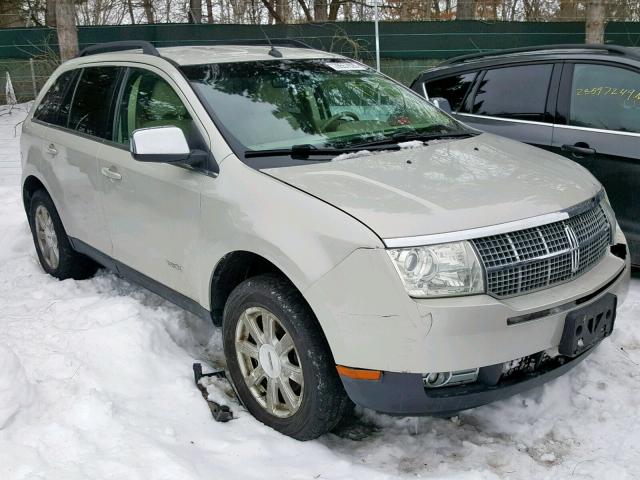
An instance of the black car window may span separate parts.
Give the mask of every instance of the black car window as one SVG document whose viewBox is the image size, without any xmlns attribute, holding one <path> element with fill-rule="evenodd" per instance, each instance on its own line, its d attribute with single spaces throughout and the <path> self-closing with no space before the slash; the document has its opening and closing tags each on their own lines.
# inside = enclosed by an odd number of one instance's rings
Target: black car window
<svg viewBox="0 0 640 480">
<path fill-rule="evenodd" d="M 547 96 L 553 67 L 551 64 L 537 64 L 520 66 L 499 68 L 487 71 L 480 83 L 473 102 L 473 114 L 537 121 L 544 121 Z"/>
<path fill-rule="evenodd" d="M 117 85 L 121 67 L 89 67 L 82 70 L 75 93 L 67 127 L 82 133 L 106 139 L 111 139 L 110 109 Z"/>
<path fill-rule="evenodd" d="M 56 125 L 61 125 L 66 126 L 68 113 L 76 78 L 77 70 L 73 70 L 62 73 L 55 81 L 35 110 L 34 118 L 41 121 Z"/>
<path fill-rule="evenodd" d="M 610 130 L 640 133 L 640 74 L 626 69 L 610 66 L 591 64 L 576 64 L 574 69 L 569 112 L 569 125 L 580 126 Z"/>
<path fill-rule="evenodd" d="M 192 119 L 186 108 L 175 91 L 163 78 L 152 72 L 140 69 L 131 69 L 126 82 L 117 120 L 117 143 L 128 144 L 133 131 L 137 129 L 164 126 L 176 126 L 182 129 L 188 141 L 194 136 Z"/>
<path fill-rule="evenodd" d="M 447 99 L 451 106 L 453 111 L 464 111 L 461 107 L 469 89 L 473 83 L 476 76 L 476 72 L 471 72 L 425 82 L 425 87 L 427 94 L 430 99 L 440 97 Z"/>
</svg>

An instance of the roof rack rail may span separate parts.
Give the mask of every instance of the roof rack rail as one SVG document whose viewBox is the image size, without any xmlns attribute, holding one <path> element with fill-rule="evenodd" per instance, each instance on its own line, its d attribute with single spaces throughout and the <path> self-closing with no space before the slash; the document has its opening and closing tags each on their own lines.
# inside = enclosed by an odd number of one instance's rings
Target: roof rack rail
<svg viewBox="0 0 640 480">
<path fill-rule="evenodd" d="M 125 41 L 121 41 L 102 43 L 96 44 L 85 48 L 79 52 L 78 57 L 82 57 L 96 54 L 129 50 L 141 49 L 143 54 L 147 54 L 155 56 L 160 56 L 158 51 L 150 42 L 137 40 L 129 40 Z"/>
<path fill-rule="evenodd" d="M 235 40 L 237 41 L 223 39 L 210 41 L 212 46 L 225 45 L 266 46 L 283 47 L 300 48 L 313 49 L 315 48 L 300 40 L 284 38 L 272 38 L 270 39 L 261 39 Z"/>
<path fill-rule="evenodd" d="M 585 50 L 604 51 L 634 58 L 640 59 L 639 55 L 629 48 L 615 45 L 593 44 L 558 44 L 554 45 L 547 45 L 524 47 L 482 52 L 455 57 L 445 61 L 440 65 L 448 65 L 460 63 L 471 60 L 475 60 L 483 58 L 504 55 L 551 50 Z"/>
</svg>

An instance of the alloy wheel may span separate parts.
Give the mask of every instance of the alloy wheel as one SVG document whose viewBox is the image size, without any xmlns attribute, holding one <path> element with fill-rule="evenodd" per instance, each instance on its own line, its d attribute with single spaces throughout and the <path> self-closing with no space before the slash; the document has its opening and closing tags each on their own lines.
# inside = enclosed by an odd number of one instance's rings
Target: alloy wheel
<svg viewBox="0 0 640 480">
<path fill-rule="evenodd" d="M 43 258 L 48 267 L 52 270 L 56 270 L 59 264 L 59 252 L 58 241 L 53 222 L 50 213 L 44 205 L 38 205 L 35 212 L 35 226 L 38 245 Z"/>
<path fill-rule="evenodd" d="M 250 307 L 242 313 L 236 326 L 235 337 L 235 348 L 238 362 L 246 385 L 259 405 L 269 413 L 280 418 L 290 417 L 298 411 L 302 402 L 304 390 L 303 372 L 299 356 L 292 338 L 281 322 L 273 313 L 262 307 Z"/>
</svg>

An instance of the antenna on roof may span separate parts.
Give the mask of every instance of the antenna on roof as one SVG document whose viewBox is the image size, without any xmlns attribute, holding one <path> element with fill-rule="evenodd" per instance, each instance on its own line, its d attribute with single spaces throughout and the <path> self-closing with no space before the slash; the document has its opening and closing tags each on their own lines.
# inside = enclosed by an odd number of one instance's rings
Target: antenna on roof
<svg viewBox="0 0 640 480">
<path fill-rule="evenodd" d="M 282 52 L 277 49 L 273 44 L 271 40 L 267 34 L 264 30 L 261 24 L 259 24 L 259 27 L 264 36 L 268 43 L 271 48 L 268 53 L 271 56 L 277 58 L 282 58 L 283 56 Z"/>
</svg>

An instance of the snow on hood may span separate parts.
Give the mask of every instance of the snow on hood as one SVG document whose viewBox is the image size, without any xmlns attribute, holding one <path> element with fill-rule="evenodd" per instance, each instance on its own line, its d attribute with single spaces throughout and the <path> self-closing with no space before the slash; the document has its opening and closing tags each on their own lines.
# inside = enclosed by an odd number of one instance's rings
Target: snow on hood
<svg viewBox="0 0 640 480">
<path fill-rule="evenodd" d="M 404 237 L 464 230 L 518 220 L 565 209 L 590 198 L 600 190 L 600 184 L 585 169 L 562 157 L 518 142 L 487 134 L 467 139 L 433 143 L 425 146 L 412 142 L 400 151 L 371 153 L 366 151 L 340 156 L 330 162 L 299 166 L 264 169 L 268 174 L 324 200 L 358 218 L 383 238 Z"/>
</svg>

